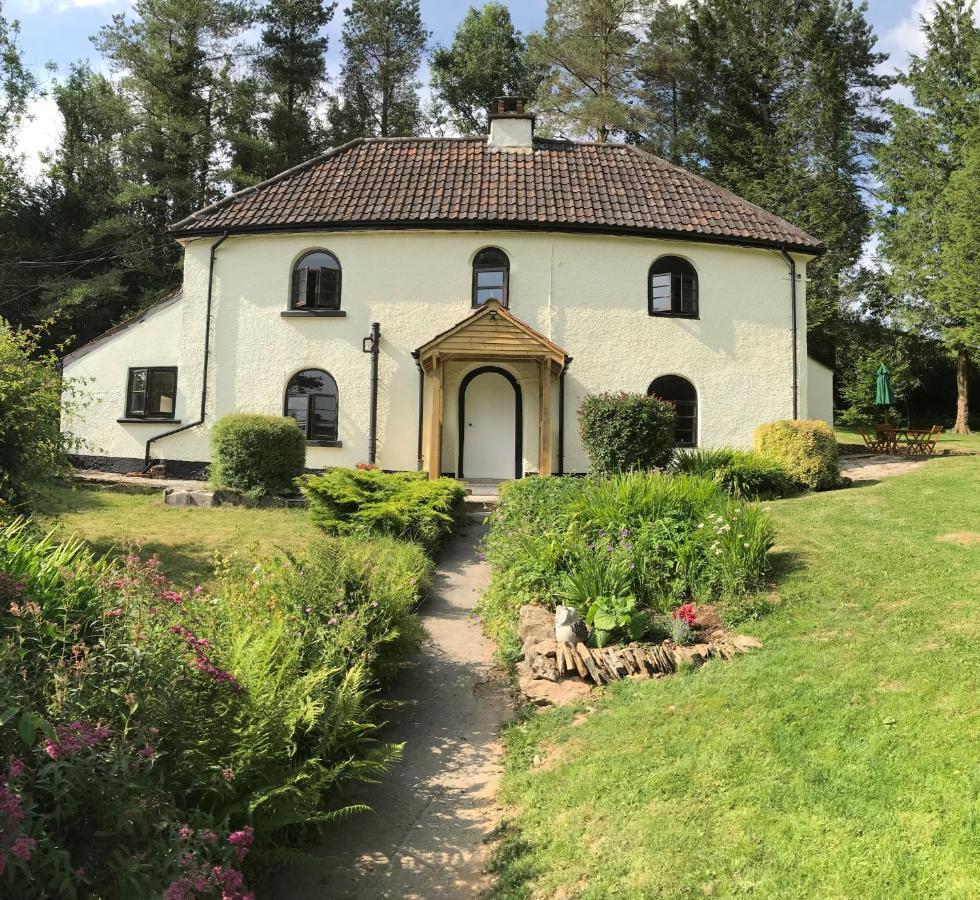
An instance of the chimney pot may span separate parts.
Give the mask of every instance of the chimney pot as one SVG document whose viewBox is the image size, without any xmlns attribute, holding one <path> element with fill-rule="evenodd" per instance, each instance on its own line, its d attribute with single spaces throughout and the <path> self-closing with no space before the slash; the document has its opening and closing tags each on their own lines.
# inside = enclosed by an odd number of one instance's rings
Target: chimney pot
<svg viewBox="0 0 980 900">
<path fill-rule="evenodd" d="M 506 96 L 494 98 L 489 109 L 489 129 L 488 146 L 501 150 L 529 153 L 533 152 L 534 116 L 527 112 L 527 98 Z"/>
</svg>

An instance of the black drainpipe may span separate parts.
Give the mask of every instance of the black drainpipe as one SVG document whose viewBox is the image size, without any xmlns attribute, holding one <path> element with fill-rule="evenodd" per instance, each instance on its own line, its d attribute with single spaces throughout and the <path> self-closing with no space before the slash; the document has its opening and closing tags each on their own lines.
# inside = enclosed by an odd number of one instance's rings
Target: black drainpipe
<svg viewBox="0 0 980 900">
<path fill-rule="evenodd" d="M 794 420 L 798 419 L 798 337 L 797 304 L 797 278 L 795 261 L 787 252 L 785 247 L 781 247 L 780 252 L 789 265 L 791 284 L 791 305 L 792 357 L 792 416 Z"/>
<path fill-rule="evenodd" d="M 376 463 L 377 449 L 377 411 L 378 389 L 378 371 L 380 340 L 380 325 L 377 321 L 371 324 L 371 334 L 362 340 L 362 351 L 371 354 L 370 403 L 368 449 L 368 463 L 372 465 Z"/>
<path fill-rule="evenodd" d="M 417 449 L 417 468 L 420 472 L 423 467 L 423 438 L 424 394 L 424 371 L 416 351 L 412 355 L 415 360 L 419 375 L 418 406 Z"/>
<path fill-rule="evenodd" d="M 205 416 L 210 349 L 210 339 L 212 312 L 213 288 L 213 279 L 216 249 L 228 238 L 229 234 L 226 230 L 222 235 L 210 248 L 209 271 L 206 312 L 201 399 L 200 414 L 197 420 L 174 429 L 152 437 L 145 442 L 144 472 L 148 471 L 151 465 L 150 459 L 151 445 L 159 440 L 203 424 Z"/>
<path fill-rule="evenodd" d="M 565 414 L 565 374 L 573 358 L 566 356 L 564 362 L 559 378 L 558 419 L 558 460 L 557 473 L 559 476 L 564 475 L 564 436 Z"/>
</svg>

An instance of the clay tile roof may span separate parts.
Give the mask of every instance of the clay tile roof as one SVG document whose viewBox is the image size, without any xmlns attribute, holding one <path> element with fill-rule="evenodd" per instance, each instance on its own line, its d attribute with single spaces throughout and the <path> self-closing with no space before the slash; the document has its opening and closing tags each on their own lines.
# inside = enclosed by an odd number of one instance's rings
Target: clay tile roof
<svg viewBox="0 0 980 900">
<path fill-rule="evenodd" d="M 533 153 L 508 152 L 489 147 L 485 138 L 398 138 L 355 140 L 190 215 L 170 228 L 175 235 L 386 227 L 475 227 L 587 231 L 674 237 L 778 247 L 819 254 L 824 249 L 820 241 L 782 219 L 696 175 L 631 146 L 535 139 Z"/>
</svg>

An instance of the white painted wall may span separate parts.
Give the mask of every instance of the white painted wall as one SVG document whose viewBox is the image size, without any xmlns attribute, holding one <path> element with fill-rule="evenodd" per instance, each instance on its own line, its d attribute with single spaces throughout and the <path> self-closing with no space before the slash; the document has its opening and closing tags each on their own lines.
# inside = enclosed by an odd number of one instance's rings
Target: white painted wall
<svg viewBox="0 0 980 900">
<path fill-rule="evenodd" d="M 776 251 L 691 242 L 615 236 L 489 231 L 367 231 L 342 233 L 232 236 L 217 249 L 214 285 L 212 360 L 205 425 L 154 445 L 156 459 L 208 460 L 208 429 L 218 417 L 234 410 L 281 414 L 286 381 L 298 370 L 311 367 L 329 370 L 340 391 L 340 448 L 309 448 L 308 466 L 350 466 L 367 459 L 370 356 L 360 349 L 372 321 L 381 323 L 378 463 L 388 469 L 415 469 L 417 464 L 418 373 L 411 351 L 470 314 L 471 260 L 481 247 L 498 246 L 510 255 L 510 310 L 574 356 L 566 380 L 566 471 L 585 471 L 588 461 L 578 439 L 576 411 L 586 392 L 627 390 L 644 392 L 656 376 L 673 373 L 689 378 L 699 390 L 701 445 L 751 446 L 753 428 L 762 422 L 791 416 L 790 284 L 787 265 Z M 155 425 L 122 426 L 114 422 L 124 404 L 125 372 L 130 365 L 178 364 L 178 415 L 189 420 L 199 404 L 209 249 L 215 238 L 200 238 L 186 246 L 183 299 L 179 304 L 111 337 L 67 365 L 66 375 L 93 377 L 99 402 L 72 429 L 111 456 L 134 456 Z M 344 318 L 286 318 L 291 263 L 310 248 L 327 248 L 341 260 Z M 652 261 L 666 253 L 684 256 L 697 268 L 700 282 L 700 320 L 654 318 L 647 315 L 647 274 Z M 537 470 L 537 373 L 535 365 L 510 366 L 524 389 L 525 469 Z M 468 366 L 457 364 L 447 373 L 443 460 L 447 472 L 456 469 L 456 392 Z M 800 417 L 809 415 L 804 276 L 798 290 Z M 557 389 L 552 390 L 552 423 L 557 431 Z M 804 273 L 806 257 L 798 256 L 798 270 Z"/>
<path fill-rule="evenodd" d="M 810 356 L 807 363 L 807 405 L 806 414 L 807 418 L 822 420 L 833 426 L 834 416 L 833 370 Z"/>
</svg>

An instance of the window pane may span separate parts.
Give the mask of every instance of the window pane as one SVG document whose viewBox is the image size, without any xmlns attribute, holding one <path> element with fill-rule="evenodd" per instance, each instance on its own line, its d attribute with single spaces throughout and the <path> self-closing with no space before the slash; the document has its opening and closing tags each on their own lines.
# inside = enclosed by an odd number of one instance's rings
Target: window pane
<svg viewBox="0 0 980 900">
<path fill-rule="evenodd" d="M 339 280 L 339 270 L 321 267 L 318 271 L 319 290 L 317 294 L 316 307 L 323 309 L 340 309 Z"/>
<path fill-rule="evenodd" d="M 312 400 L 314 418 L 311 431 L 311 438 L 317 440 L 337 440 L 337 405 L 335 397 L 327 396 L 314 396 Z"/>
<path fill-rule="evenodd" d="M 308 270 L 305 268 L 299 268 L 294 271 L 293 276 L 292 305 L 295 308 L 305 308 L 307 305 L 307 286 Z"/>
<path fill-rule="evenodd" d="M 302 432 L 307 435 L 308 415 L 308 398 L 300 396 L 289 396 L 287 400 L 286 414 L 293 417 Z"/>
<path fill-rule="evenodd" d="M 504 283 L 503 272 L 498 270 L 477 271 L 477 284 L 479 288 L 490 287 L 502 288 Z"/>
<path fill-rule="evenodd" d="M 651 310 L 654 312 L 671 312 L 671 276 L 668 272 L 662 274 L 655 274 L 651 276 Z"/>
<path fill-rule="evenodd" d="M 138 369 L 131 372 L 130 388 L 128 402 L 128 407 L 127 411 L 129 415 L 145 415 L 145 404 L 147 373 L 147 369 Z"/>
<path fill-rule="evenodd" d="M 680 305 L 680 311 L 685 314 L 695 314 L 697 311 L 697 284 L 695 280 L 688 275 L 681 275 Z"/>
<path fill-rule="evenodd" d="M 501 290 L 497 288 L 481 288 L 476 291 L 476 306 L 483 306 L 488 300 L 493 299 L 502 302 L 503 299 Z"/>
<path fill-rule="evenodd" d="M 175 395 L 176 373 L 172 371 L 160 370 L 150 370 L 148 381 L 148 389 L 146 405 L 146 411 L 148 415 L 173 416 L 175 407 Z"/>
</svg>

